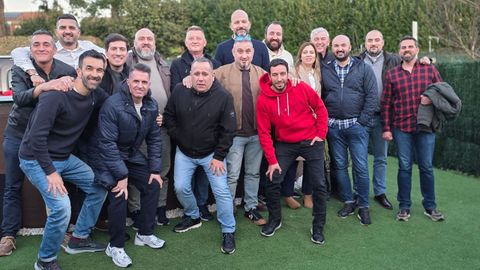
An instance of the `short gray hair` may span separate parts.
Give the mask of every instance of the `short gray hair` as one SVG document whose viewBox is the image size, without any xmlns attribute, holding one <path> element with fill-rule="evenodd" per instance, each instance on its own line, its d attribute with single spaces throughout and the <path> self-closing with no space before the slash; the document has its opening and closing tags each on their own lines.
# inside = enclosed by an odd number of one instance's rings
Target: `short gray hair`
<svg viewBox="0 0 480 270">
<path fill-rule="evenodd" d="M 326 29 L 322 27 L 318 27 L 318 28 L 313 29 L 310 34 L 310 40 L 313 40 L 313 37 L 318 34 L 324 32 L 325 32 L 328 38 L 329 38 L 329 34 L 327 30 Z"/>
</svg>

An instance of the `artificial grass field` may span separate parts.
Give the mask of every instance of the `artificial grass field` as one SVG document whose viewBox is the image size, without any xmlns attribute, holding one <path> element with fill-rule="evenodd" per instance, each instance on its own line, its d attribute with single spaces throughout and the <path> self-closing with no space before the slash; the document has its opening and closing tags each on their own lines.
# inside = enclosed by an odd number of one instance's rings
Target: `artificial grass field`
<svg viewBox="0 0 480 270">
<path fill-rule="evenodd" d="M 327 224 L 325 230 L 326 244 L 322 246 L 313 244 L 310 240 L 311 212 L 304 208 L 293 210 L 283 207 L 283 224 L 273 237 L 267 238 L 260 235 L 260 227 L 255 226 L 243 217 L 243 210 L 238 206 L 236 241 L 237 249 L 233 255 L 225 255 L 220 252 L 221 236 L 219 224 L 215 221 L 203 222 L 202 227 L 182 234 L 172 232 L 172 228 L 180 219 L 173 219 L 167 227 L 156 226 L 156 234 L 166 241 L 166 246 L 159 250 L 134 246 L 133 242 L 134 230 L 128 229 L 132 239 L 126 245 L 125 249 L 134 262 L 131 268 L 138 269 L 335 269 L 480 269 L 480 220 L 479 216 L 480 196 L 480 179 L 459 174 L 455 172 L 435 170 L 438 209 L 443 212 L 446 218 L 445 222 L 434 222 L 423 215 L 417 167 L 413 170 L 412 201 L 411 218 L 407 223 L 394 220 L 398 207 L 396 200 L 396 184 L 397 162 L 396 158 L 389 158 L 387 180 L 388 196 L 394 205 L 394 210 L 384 210 L 374 200 L 371 192 L 370 212 L 373 224 L 367 227 L 360 225 L 358 218 L 354 215 L 344 219 L 336 217 L 336 212 L 343 204 L 335 199 L 330 199 L 327 206 Z M 0 269 L 32 269 L 36 258 L 41 237 L 37 236 L 17 237 L 17 248 L 11 256 L 0 258 Z M 103 252 L 87 254 L 68 255 L 62 249 L 59 254 L 59 264 L 64 269 L 119 269 Z M 95 232 L 93 237 L 98 241 L 108 242 L 108 233 Z"/>
</svg>

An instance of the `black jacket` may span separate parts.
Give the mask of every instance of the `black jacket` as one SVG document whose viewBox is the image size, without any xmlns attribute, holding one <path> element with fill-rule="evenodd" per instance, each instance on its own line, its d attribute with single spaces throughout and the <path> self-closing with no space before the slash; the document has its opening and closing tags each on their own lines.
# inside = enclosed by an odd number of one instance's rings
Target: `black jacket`
<svg viewBox="0 0 480 270">
<path fill-rule="evenodd" d="M 107 99 L 102 107 L 100 111 L 98 132 L 96 134 L 98 137 L 98 149 L 99 155 L 94 155 L 89 157 L 96 177 L 95 182 L 109 189 L 116 185 L 117 181 L 123 179 L 128 176 L 128 170 L 125 164 L 125 161 L 136 164 L 148 164 L 151 173 L 159 173 L 161 168 L 161 145 L 160 128 L 155 121 L 158 114 L 158 108 L 157 104 L 150 93 L 143 98 L 141 110 L 142 117 L 141 120 L 135 109 L 133 101 L 127 85 L 123 84 L 122 89 L 118 92 Z M 140 152 L 140 146 L 145 139 L 148 149 L 148 159 Z"/>
<path fill-rule="evenodd" d="M 186 50 L 181 56 L 181 57 L 176 59 L 172 61 L 170 69 L 171 77 L 171 93 L 177 84 L 182 82 L 182 80 L 190 74 L 191 66 L 194 59 L 192 55 Z M 207 54 L 205 52 L 204 57 L 208 59 L 212 62 L 214 70 L 220 67 L 220 63 L 215 59 L 212 58 Z"/>
<path fill-rule="evenodd" d="M 119 87 L 124 80 L 128 78 L 129 74 L 129 67 L 125 64 L 124 63 L 123 69 L 120 73 L 121 81 L 117 81 L 113 74 L 114 71 L 109 67 L 111 66 L 107 64 L 107 67 L 101 83 L 99 87 L 106 91 L 109 95 L 112 95 L 117 92 Z"/>
<path fill-rule="evenodd" d="M 326 64 L 322 64 L 322 96 L 325 105 L 328 111 L 329 117 L 337 119 L 342 119 L 357 118 L 358 123 L 371 127 L 373 124 L 373 117 L 377 104 L 377 86 L 375 76 L 371 67 L 362 60 L 358 58 L 354 58 L 353 63 L 345 79 L 343 87 L 342 87 L 334 66 L 333 61 Z"/>
<path fill-rule="evenodd" d="M 6 135 L 22 138 L 27 126 L 31 114 L 39 99 L 33 97 L 33 93 L 34 87 L 29 75 L 18 66 L 12 66 L 12 81 L 13 97 L 14 103 L 8 117 L 7 124 L 4 133 Z M 33 59 L 31 59 L 37 73 L 46 81 L 48 81 L 65 76 L 69 76 L 76 77 L 76 72 L 74 68 L 59 60 L 53 59 L 52 70 L 48 75 L 37 65 Z"/>
<path fill-rule="evenodd" d="M 215 79 L 209 91 L 202 93 L 198 92 L 192 88 L 187 88 L 180 84 L 176 86 L 168 102 L 163 115 L 165 124 L 169 134 L 176 142 L 181 151 L 186 155 L 192 158 L 203 158 L 214 152 L 213 158 L 221 161 L 225 158 L 232 143 L 234 134 L 236 127 L 236 121 L 233 101 L 233 97 Z"/>
<path fill-rule="evenodd" d="M 398 54 L 390 53 L 383 51 L 384 61 L 382 71 L 382 81 L 385 81 L 385 76 L 387 71 L 392 68 L 399 65 L 401 62 L 401 58 Z M 359 55 L 359 56 L 363 61 L 366 56 L 366 50 Z"/>
</svg>

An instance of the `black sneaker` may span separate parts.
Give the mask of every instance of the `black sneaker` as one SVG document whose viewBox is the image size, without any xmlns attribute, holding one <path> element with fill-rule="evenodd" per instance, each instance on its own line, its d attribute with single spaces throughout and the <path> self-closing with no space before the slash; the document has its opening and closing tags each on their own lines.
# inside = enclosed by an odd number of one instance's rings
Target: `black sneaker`
<svg viewBox="0 0 480 270">
<path fill-rule="evenodd" d="M 158 207 L 157 210 L 157 225 L 164 226 L 168 225 L 170 220 L 166 217 L 166 209 L 163 205 L 163 207 Z"/>
<path fill-rule="evenodd" d="M 280 226 L 282 225 L 280 220 L 278 221 L 269 220 L 267 224 L 263 226 L 261 231 L 261 235 L 268 237 L 270 237 L 274 235 L 275 231 L 282 227 Z"/>
<path fill-rule="evenodd" d="M 37 260 L 34 265 L 34 269 L 37 270 L 61 270 L 61 268 L 58 264 L 57 260 L 56 259 L 50 262 L 44 262 L 40 260 Z"/>
<path fill-rule="evenodd" d="M 78 238 L 72 236 L 69 241 L 67 246 L 65 250 L 67 254 L 75 254 L 89 252 L 96 252 L 103 251 L 107 248 L 105 244 L 98 243 L 94 241 L 91 237 L 88 237 L 84 239 Z"/>
<path fill-rule="evenodd" d="M 244 216 L 254 223 L 254 224 L 259 225 L 259 226 L 264 225 L 267 223 L 265 219 L 263 217 L 257 210 L 256 208 L 253 208 L 248 211 L 245 211 L 245 212 Z"/>
<path fill-rule="evenodd" d="M 208 221 L 213 220 L 214 217 L 213 216 L 210 212 L 207 206 L 208 205 L 201 205 L 203 206 L 199 206 L 200 216 L 201 220 L 204 221 Z"/>
<path fill-rule="evenodd" d="M 361 224 L 366 226 L 371 224 L 371 221 L 369 213 L 369 209 L 366 207 L 364 208 L 360 208 L 359 207 L 357 216 L 360 220 L 360 222 Z"/>
<path fill-rule="evenodd" d="M 409 220 L 410 216 L 410 209 L 400 209 L 400 210 L 397 214 L 396 219 L 399 221 L 405 221 L 405 222 Z"/>
<path fill-rule="evenodd" d="M 222 245 L 221 250 L 224 254 L 231 254 L 235 252 L 235 247 L 236 249 L 235 242 L 234 233 L 223 233 L 223 241 Z"/>
<path fill-rule="evenodd" d="M 187 231 L 192 229 L 201 227 L 202 223 L 200 218 L 194 219 L 191 218 L 187 216 L 183 218 L 183 220 L 174 227 L 173 231 L 179 233 L 187 232 Z"/>
<path fill-rule="evenodd" d="M 355 204 L 353 203 L 345 203 L 342 209 L 340 209 L 337 213 L 339 217 L 344 218 L 348 217 L 349 215 L 353 215 L 354 213 L 355 208 Z"/>
<path fill-rule="evenodd" d="M 311 231 L 311 241 L 316 244 L 322 245 L 325 243 L 325 239 L 323 233 L 323 229 L 321 228 L 312 228 Z"/>
</svg>

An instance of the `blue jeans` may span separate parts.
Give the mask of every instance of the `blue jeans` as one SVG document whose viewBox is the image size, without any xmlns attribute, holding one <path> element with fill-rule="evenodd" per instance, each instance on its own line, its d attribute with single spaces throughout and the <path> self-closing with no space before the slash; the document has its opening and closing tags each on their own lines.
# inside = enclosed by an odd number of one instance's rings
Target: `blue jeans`
<svg viewBox="0 0 480 270">
<path fill-rule="evenodd" d="M 22 224 L 22 187 L 24 178 L 24 174 L 19 165 L 18 153 L 20 145 L 22 139 L 11 136 L 5 136 L 3 144 L 5 172 L 5 188 L 3 202 L 3 220 L 1 226 L 2 226 L 3 236 L 11 236 L 15 237 Z"/>
<path fill-rule="evenodd" d="M 397 199 L 399 202 L 400 209 L 409 209 L 411 206 L 411 197 L 412 167 L 415 154 L 420 174 L 420 186 L 423 199 L 422 203 L 424 208 L 430 210 L 436 208 L 435 198 L 434 183 L 433 165 L 432 163 L 435 145 L 435 133 L 415 132 L 407 133 L 397 129 L 393 129 L 393 135 L 397 148 L 397 153 L 399 164 L 398 177 L 397 175 L 398 190 Z"/>
<path fill-rule="evenodd" d="M 188 157 L 177 148 L 175 157 L 174 172 L 174 185 L 177 197 L 179 201 L 183 206 L 185 215 L 194 219 L 199 218 L 199 210 L 194 196 L 192 190 L 192 176 L 198 166 L 202 166 L 209 180 L 216 201 L 217 213 L 217 218 L 220 224 L 223 233 L 231 233 L 235 232 L 235 221 L 233 213 L 232 197 L 227 182 L 226 173 L 219 176 L 213 175 L 209 167 L 209 163 L 213 157 L 213 153 L 203 158 L 196 159 Z M 224 166 L 226 166 L 225 162 L 224 160 Z"/>
<path fill-rule="evenodd" d="M 348 172 L 348 149 L 352 158 L 353 172 L 355 176 L 355 183 L 358 195 L 358 208 L 365 208 L 369 206 L 368 198 L 369 194 L 368 156 L 368 140 L 369 134 L 367 128 L 357 123 L 347 129 L 338 129 L 338 127 L 329 127 L 328 132 L 328 140 L 330 144 L 330 148 L 332 155 L 333 163 L 337 181 L 340 190 L 340 194 L 345 203 L 353 203 L 354 201 L 351 184 Z"/>
<path fill-rule="evenodd" d="M 374 115 L 374 126 L 370 132 L 370 137 L 372 145 L 372 149 L 374 157 L 373 166 L 373 188 L 375 196 L 381 195 L 386 193 L 386 176 L 387 162 L 388 146 L 388 142 L 384 140 L 382 136 L 383 134 L 381 122 L 380 115 Z"/>
<path fill-rule="evenodd" d="M 36 160 L 28 160 L 20 159 L 20 166 L 30 181 L 39 191 L 46 205 L 47 211 L 47 219 L 38 256 L 42 261 L 48 262 L 56 259 L 59 250 L 68 226 L 71 214 L 70 201 L 69 196 L 62 196 L 58 194 L 54 198 L 53 193 L 48 192 L 48 182 L 44 171 Z M 89 236 L 91 229 L 95 224 L 107 193 L 105 189 L 97 185 L 93 185 L 94 175 L 90 167 L 74 155 L 70 155 L 68 159 L 63 161 L 53 161 L 54 167 L 63 180 L 73 183 L 82 189 L 86 194 L 81 211 L 78 217 L 73 236 L 80 238 L 85 238 Z"/>
<path fill-rule="evenodd" d="M 258 193 L 260 174 L 260 166 L 263 153 L 259 140 L 258 135 L 253 135 L 255 136 L 245 137 L 235 136 L 226 158 L 227 164 L 227 181 L 232 197 L 235 198 L 236 191 L 242 165 L 243 158 L 245 155 L 244 192 L 245 211 L 248 211 L 257 207 L 258 201 Z"/>
</svg>

